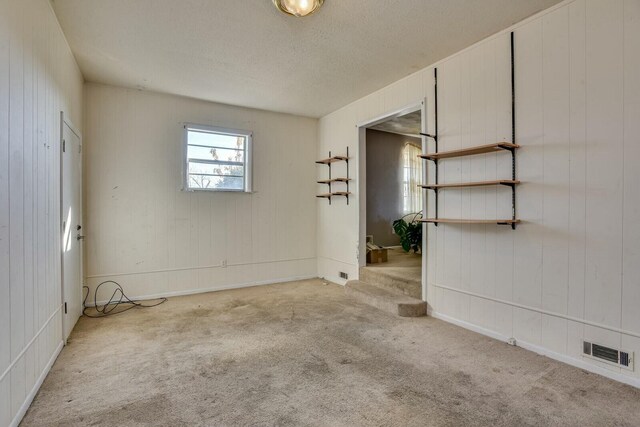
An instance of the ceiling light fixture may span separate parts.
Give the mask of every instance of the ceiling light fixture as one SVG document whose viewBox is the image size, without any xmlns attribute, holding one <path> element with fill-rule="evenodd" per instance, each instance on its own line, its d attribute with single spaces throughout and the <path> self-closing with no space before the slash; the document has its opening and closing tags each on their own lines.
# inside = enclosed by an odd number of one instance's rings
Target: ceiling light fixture
<svg viewBox="0 0 640 427">
<path fill-rule="evenodd" d="M 273 0 L 274 5 L 282 12 L 291 15 L 298 17 L 303 17 L 311 14 L 321 7 L 325 0 Z"/>
</svg>

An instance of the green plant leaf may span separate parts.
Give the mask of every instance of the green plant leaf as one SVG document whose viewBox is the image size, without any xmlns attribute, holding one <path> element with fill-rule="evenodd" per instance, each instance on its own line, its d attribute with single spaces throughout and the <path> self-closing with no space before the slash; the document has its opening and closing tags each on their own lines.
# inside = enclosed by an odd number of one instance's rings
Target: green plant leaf
<svg viewBox="0 0 640 427">
<path fill-rule="evenodd" d="M 393 222 L 393 227 L 394 231 L 397 235 L 401 237 L 405 234 L 408 224 L 402 219 L 398 219 Z"/>
<path fill-rule="evenodd" d="M 392 225 L 395 233 L 399 236 L 401 244 L 405 252 L 408 252 L 412 250 L 415 252 L 419 252 L 422 242 L 422 224 L 418 221 L 422 216 L 421 212 L 407 215 L 400 219 L 393 221 Z M 407 222 L 405 218 L 411 217 L 411 222 Z"/>
</svg>

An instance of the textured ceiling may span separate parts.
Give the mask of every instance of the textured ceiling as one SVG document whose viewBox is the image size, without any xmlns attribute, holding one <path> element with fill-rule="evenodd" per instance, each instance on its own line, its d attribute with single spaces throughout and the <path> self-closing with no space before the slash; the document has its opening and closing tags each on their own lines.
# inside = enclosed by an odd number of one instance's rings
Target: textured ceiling
<svg viewBox="0 0 640 427">
<path fill-rule="evenodd" d="M 420 137 L 421 127 L 421 118 L 422 112 L 420 110 L 401 116 L 395 117 L 381 123 L 368 127 L 371 129 L 387 132 L 405 135 Z"/>
<path fill-rule="evenodd" d="M 326 0 L 324 7 L 315 14 L 305 18 L 296 18 L 279 13 L 268 0 L 51 0 L 58 18 L 87 81 L 146 89 L 231 104 L 316 117 L 322 116 L 410 74 L 558 2 L 553 0 Z"/>
</svg>

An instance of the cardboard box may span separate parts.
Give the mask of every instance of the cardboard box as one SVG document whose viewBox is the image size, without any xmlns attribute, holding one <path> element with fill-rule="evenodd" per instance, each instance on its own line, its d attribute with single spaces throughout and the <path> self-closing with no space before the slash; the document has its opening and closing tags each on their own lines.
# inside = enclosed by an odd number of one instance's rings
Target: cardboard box
<svg viewBox="0 0 640 427">
<path fill-rule="evenodd" d="M 366 261 L 368 264 L 388 262 L 388 252 L 386 248 L 381 248 L 379 249 L 368 249 L 366 257 Z"/>
</svg>

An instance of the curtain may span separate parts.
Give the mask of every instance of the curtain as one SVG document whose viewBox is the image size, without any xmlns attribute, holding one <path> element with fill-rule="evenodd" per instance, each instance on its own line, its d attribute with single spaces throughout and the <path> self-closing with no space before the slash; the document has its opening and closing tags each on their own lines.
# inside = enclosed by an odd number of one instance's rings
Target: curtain
<svg viewBox="0 0 640 427">
<path fill-rule="evenodd" d="M 421 148 L 407 142 L 404 147 L 403 188 L 403 209 L 405 214 L 421 212 L 422 208 L 422 189 L 417 186 L 421 184 L 422 176 L 422 160 L 417 156 L 421 154 Z"/>
</svg>

